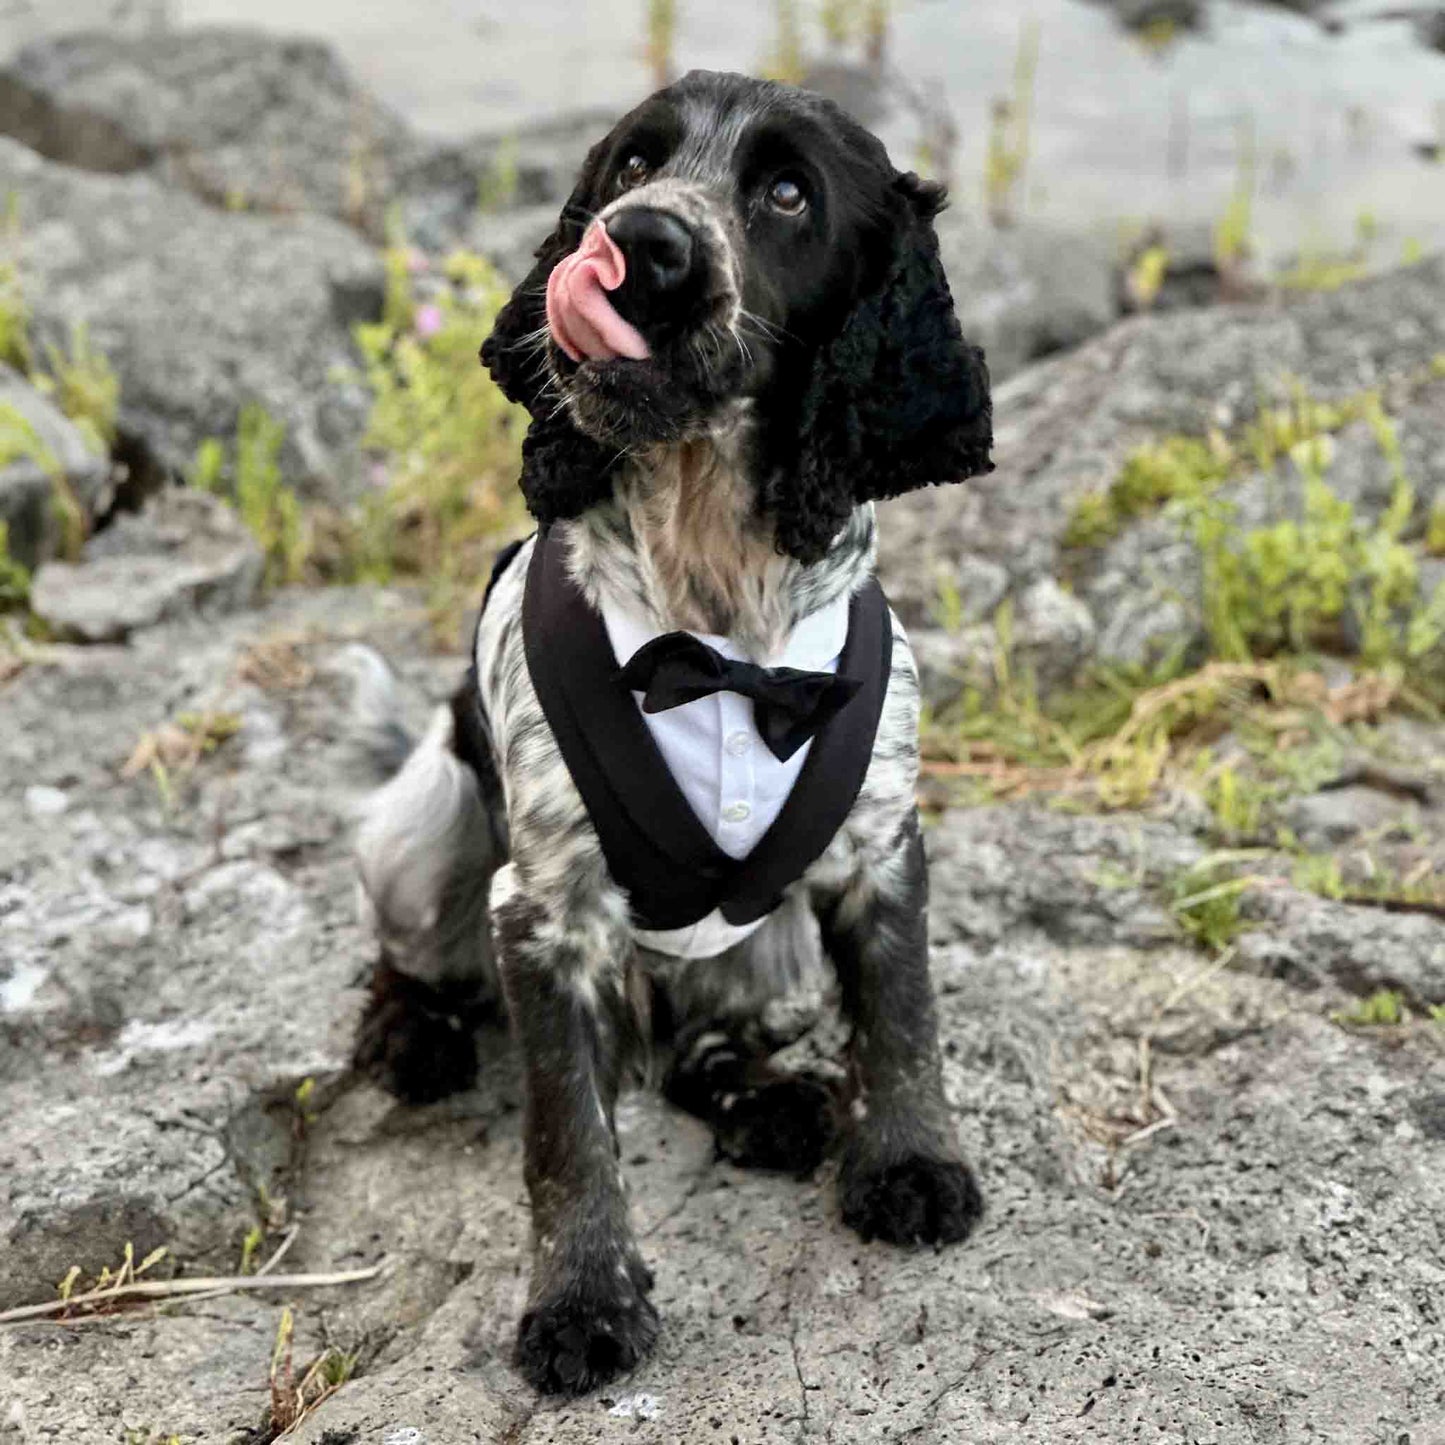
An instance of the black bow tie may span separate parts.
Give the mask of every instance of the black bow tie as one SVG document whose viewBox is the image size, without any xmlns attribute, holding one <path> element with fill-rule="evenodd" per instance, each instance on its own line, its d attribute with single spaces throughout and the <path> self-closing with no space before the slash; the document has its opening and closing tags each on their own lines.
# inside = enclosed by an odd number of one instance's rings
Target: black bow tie
<svg viewBox="0 0 1445 1445">
<path fill-rule="evenodd" d="M 783 667 L 765 668 L 752 663 L 727 659 L 706 643 L 685 632 L 673 632 L 656 637 L 636 652 L 619 675 L 627 689 L 644 693 L 643 710 L 649 714 L 666 711 L 720 691 L 731 691 L 753 699 L 756 727 L 769 749 L 781 761 L 786 761 L 851 700 L 862 684 L 856 679 Z"/>
</svg>

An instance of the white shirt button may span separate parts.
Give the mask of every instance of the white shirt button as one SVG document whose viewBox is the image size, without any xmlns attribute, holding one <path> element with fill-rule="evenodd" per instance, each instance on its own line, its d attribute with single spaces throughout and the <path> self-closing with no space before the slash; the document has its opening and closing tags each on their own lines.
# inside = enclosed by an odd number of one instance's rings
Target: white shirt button
<svg viewBox="0 0 1445 1445">
<path fill-rule="evenodd" d="M 748 753 L 752 745 L 751 739 L 747 732 L 739 730 L 729 734 L 725 741 L 725 749 L 731 756 L 739 757 Z"/>
<path fill-rule="evenodd" d="M 723 818 L 729 822 L 739 823 L 747 820 L 751 814 L 751 808 L 746 802 L 736 802 L 726 806 L 722 811 Z"/>
</svg>

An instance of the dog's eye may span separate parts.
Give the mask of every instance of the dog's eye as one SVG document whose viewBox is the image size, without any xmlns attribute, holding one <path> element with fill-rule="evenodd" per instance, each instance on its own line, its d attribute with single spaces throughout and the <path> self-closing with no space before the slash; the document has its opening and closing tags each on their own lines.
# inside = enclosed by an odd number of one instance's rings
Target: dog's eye
<svg viewBox="0 0 1445 1445">
<path fill-rule="evenodd" d="M 625 159 L 618 175 L 618 187 L 623 190 L 634 188 L 647 180 L 651 172 L 651 168 L 645 157 L 638 153 L 632 153 Z"/>
<path fill-rule="evenodd" d="M 767 202 L 772 209 L 781 214 L 788 216 L 798 216 L 807 208 L 808 200 L 805 190 L 799 180 L 791 175 L 785 174 L 776 178 L 769 187 L 767 194 Z"/>
</svg>

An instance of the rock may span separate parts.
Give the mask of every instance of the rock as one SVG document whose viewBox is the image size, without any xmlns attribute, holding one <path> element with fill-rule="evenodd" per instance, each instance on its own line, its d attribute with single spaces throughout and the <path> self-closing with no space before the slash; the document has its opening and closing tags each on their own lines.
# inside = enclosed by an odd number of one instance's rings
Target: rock
<svg viewBox="0 0 1445 1445">
<path fill-rule="evenodd" d="M 62 164 L 111 173 L 145 172 L 216 207 L 280 214 L 308 213 L 332 217 L 379 242 L 393 213 L 411 242 L 433 251 L 451 248 L 469 224 L 484 193 L 505 207 L 547 203 L 554 211 L 567 195 L 588 148 L 617 118 L 594 108 L 528 127 L 525 133 L 486 134 L 445 142 L 421 135 L 358 83 L 330 46 L 317 40 L 234 27 L 195 26 L 127 35 L 100 30 L 59 35 L 27 45 L 0 72 L 0 130 Z"/>
<path fill-rule="evenodd" d="M 1307 987 L 1341 986 L 1356 994 L 1368 994 L 1380 989 L 1398 990 L 1416 1008 L 1445 1004 L 1445 930 L 1438 919 L 1429 916 L 1391 913 L 1382 909 L 1343 904 L 1289 890 L 1261 894 L 1251 909 L 1261 926 L 1240 935 L 1238 942 L 1240 966 Z"/>
<path fill-rule="evenodd" d="M 1356 839 L 1367 833 L 1378 840 L 1409 831 L 1411 818 L 1419 809 L 1405 800 L 1366 786 L 1349 786 L 1292 799 L 1282 810 L 1283 821 L 1297 836 L 1301 845 L 1312 852 L 1324 852 Z"/>
<path fill-rule="evenodd" d="M 1445 1344 L 1433 1302 L 1445 1243 L 1445 1173 L 1437 1047 L 1424 1029 L 1382 1041 L 1331 1023 L 1343 980 L 1395 979 L 1428 999 L 1444 984 L 1438 926 L 1269 888 L 1234 965 L 1222 968 L 1184 944 L 1167 907 L 1170 883 L 1214 846 L 1175 815 L 1074 816 L 1031 802 L 949 812 L 929 829 L 932 953 L 948 1097 L 991 1204 L 975 1240 L 937 1253 L 861 1244 L 839 1223 L 831 1170 L 804 1182 L 717 1163 L 708 1131 L 646 1091 L 627 1091 L 617 1111 L 621 1158 L 668 1334 L 659 1353 L 604 1396 L 540 1406 L 507 1363 L 524 1300 L 528 1249 L 518 1068 L 503 1028 L 482 1033 L 483 1075 L 473 1092 L 427 1109 L 404 1109 L 346 1071 L 371 943 L 357 922 L 347 834 L 356 799 L 342 723 L 346 699 L 325 663 L 364 636 L 398 659 L 409 704 L 447 696 L 459 662 L 427 656 L 425 600 L 387 591 L 293 591 L 243 615 L 166 620 L 117 649 L 55 648 L 4 686 L 0 796 L 62 792 L 70 806 L 14 809 L 0 833 L 0 1307 L 48 1299 L 68 1269 L 119 1265 L 125 1245 L 173 1251 L 153 1272 L 230 1273 L 264 1210 L 263 1258 L 299 1225 L 285 1268 L 303 1272 L 390 1262 L 370 1283 L 304 1293 L 294 1354 L 299 1367 L 327 1344 L 360 1352 L 357 1374 L 293 1432 L 300 1445 L 512 1439 L 537 1445 L 601 1445 L 637 1430 L 671 1440 L 998 1440 L 1037 1445 L 1078 1435 L 1112 1445 L 1148 1431 L 1243 1441 L 1266 1429 L 1334 1439 L 1427 1438 Z M 282 1298 L 257 1293 L 89 1323 L 0 1331 L 0 1431 L 69 1440 L 242 1437 L 262 1421 Z M 117 775 L 137 736 L 181 712 L 211 708 L 245 719 L 241 732 L 168 784 Z M 246 659 L 288 647 L 305 666 L 257 671 Z M 1140 1039 L 1148 1037 L 1151 1091 L 1141 1105 Z"/>
<path fill-rule="evenodd" d="M 925 701 L 936 710 L 956 701 L 968 686 L 986 688 L 992 675 L 989 670 L 996 645 L 992 627 L 975 626 L 952 631 L 937 627 L 915 626 L 909 630 L 909 641 L 918 670 L 921 693 Z"/>
<path fill-rule="evenodd" d="M 111 460 L 88 444 L 84 434 L 44 395 L 14 370 L 0 364 L 0 432 L 17 434 L 13 442 L 7 441 L 6 450 L 23 449 L 26 453 L 0 467 L 0 521 L 7 527 L 8 551 L 13 558 L 30 568 L 61 551 L 64 539 L 61 517 L 56 507 L 56 487 L 61 484 L 79 506 L 86 528 L 109 508 L 113 495 Z M 31 449 L 31 438 L 41 450 L 38 456 Z"/>
<path fill-rule="evenodd" d="M 233 436 L 241 407 L 258 402 L 287 427 L 283 464 L 288 478 L 315 495 L 339 500 L 353 480 L 356 445 L 365 425 L 369 402 L 360 383 L 343 379 L 360 365 L 350 337 L 354 323 L 379 316 L 384 281 L 380 259 L 353 231 L 325 218 L 225 214 L 143 175 L 106 176 L 54 165 L 14 141 L 0 139 L 0 191 L 19 195 L 18 268 L 40 341 L 68 343 L 74 324 L 86 323 L 93 346 L 109 360 L 121 383 L 120 427 L 143 441 L 166 467 L 187 467 L 203 438 Z"/>
<path fill-rule="evenodd" d="M 474 212 L 464 232 L 463 245 L 490 260 L 505 280 L 516 286 L 531 269 L 535 252 L 556 225 L 559 208 L 557 203 L 550 200 L 520 209 Z"/>
<path fill-rule="evenodd" d="M 421 230 L 452 234 L 476 202 L 477 173 L 457 150 L 421 140 L 399 117 L 359 86 L 328 44 L 245 29 L 197 27 L 127 36 L 99 31 L 65 34 L 30 44 L 0 71 L 0 129 L 57 162 L 111 174 L 144 171 L 217 207 L 283 214 L 305 212 L 332 217 L 380 239 L 389 207 L 415 212 Z"/>
<path fill-rule="evenodd" d="M 562 203 L 570 194 L 590 147 L 610 131 L 619 118 L 620 109 L 596 106 L 562 113 L 528 125 L 524 129 L 476 135 L 462 141 L 459 148 L 472 175 L 489 178 L 483 184 L 488 190 L 500 186 L 502 193 L 494 199 L 500 208 L 550 205 L 552 212 L 549 232 Z"/>
<path fill-rule="evenodd" d="M 1019 596 L 1013 626 L 1013 641 L 1024 664 L 1044 688 L 1068 680 L 1093 653 L 1096 629 L 1093 617 L 1084 602 L 1067 592 L 1052 577 L 1040 577 L 1027 586 Z"/>
<path fill-rule="evenodd" d="M 1375 387 L 1410 396 L 1397 406 L 1403 461 L 1419 496 L 1431 496 L 1445 481 L 1445 377 L 1430 379 L 1436 356 L 1445 354 L 1445 260 L 1435 260 L 1333 292 L 1268 305 L 1223 307 L 1135 317 L 1066 356 L 1054 358 L 1005 383 L 995 391 L 995 472 L 960 487 L 930 488 L 888 503 L 880 511 L 880 571 L 894 606 L 907 626 L 936 626 L 940 582 L 960 554 L 981 554 L 1007 572 L 1009 595 L 1018 601 L 1039 579 L 1067 575 L 1093 622 L 1100 657 L 1127 662 L 1164 648 L 1181 619 L 1184 640 L 1201 635 L 1197 560 L 1176 519 L 1162 513 L 1144 518 L 1105 547 L 1078 552 L 1062 545 L 1071 517 L 1082 496 L 1107 489 L 1133 450 L 1173 434 L 1204 435 L 1211 426 L 1238 435 L 1263 404 L 1284 404 L 1297 384 L 1322 401 L 1354 398 Z M 1339 435 L 1328 480 L 1370 517 L 1389 499 L 1393 476 L 1366 424 L 1357 422 Z M 1247 525 L 1258 525 L 1300 495 L 1294 468 L 1286 463 L 1272 477 L 1248 478 L 1227 491 Z M 1061 678 L 1090 652 L 1085 631 L 1072 625 L 1034 639 L 1040 674 Z"/>
<path fill-rule="evenodd" d="M 126 782 L 119 770 L 142 736 L 187 711 L 250 716 L 277 709 L 279 699 L 240 679 L 243 646 L 279 634 L 289 648 L 298 636 L 335 637 L 393 615 L 397 652 L 413 652 L 423 615 L 370 593 L 291 594 L 273 610 L 219 618 L 188 614 L 136 635 L 127 649 L 56 649 L 52 662 L 24 673 L 6 689 L 0 776 L 7 794 L 27 788 L 44 806 L 19 810 L 0 835 L 0 912 L 5 919 L 0 964 L 0 1244 L 6 1251 L 0 1307 L 49 1297 L 70 1265 L 115 1267 L 128 1240 L 140 1254 L 165 1244 L 179 1262 L 230 1271 L 262 1197 L 296 1209 L 297 1085 L 316 1078 L 316 1109 L 344 1067 L 358 994 L 351 986 L 369 948 L 359 929 L 346 841 L 354 788 L 331 685 L 318 678 L 303 713 L 282 714 L 292 748 L 249 752 L 242 732 L 190 767 L 173 766 L 165 793 L 148 772 Z M 319 875 L 293 873 L 298 859 L 330 859 Z M 57 812 L 41 790 L 62 793 L 69 806 Z M 0 1358 L 0 1377 L 11 1387 L 16 1371 Z M 264 1393 L 265 1367 L 248 1384 Z"/>
<path fill-rule="evenodd" d="M 988 227 L 960 207 L 945 210 L 938 220 L 940 252 L 965 336 L 985 350 L 993 380 L 1003 381 L 1031 362 L 1074 347 L 1107 328 L 1120 314 L 1114 250 L 1106 241 L 1084 233 L 1062 231 L 1030 221 L 1006 228 Z"/>
<path fill-rule="evenodd" d="M 88 544 L 79 564 L 48 562 L 35 575 L 31 602 L 33 610 L 61 637 L 86 642 L 114 642 L 167 619 L 194 615 L 211 618 L 251 605 L 263 579 L 264 559 L 255 540 L 229 507 L 205 493 L 176 488 L 156 495 L 140 514 L 123 515 Z"/>
</svg>

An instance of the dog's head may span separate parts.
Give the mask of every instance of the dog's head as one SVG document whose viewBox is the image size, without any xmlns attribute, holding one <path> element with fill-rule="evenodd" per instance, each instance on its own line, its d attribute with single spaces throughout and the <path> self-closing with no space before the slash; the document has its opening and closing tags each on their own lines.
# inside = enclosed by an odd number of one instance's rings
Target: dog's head
<svg viewBox="0 0 1445 1445">
<path fill-rule="evenodd" d="M 938 252 L 932 220 L 943 204 L 943 188 L 893 168 L 881 143 L 833 104 L 806 91 L 732 75 L 694 72 L 633 110 L 590 152 L 554 233 L 539 247 L 536 264 L 499 315 L 481 356 L 506 394 L 533 413 L 521 482 L 530 510 L 544 523 L 577 515 L 611 494 L 611 470 L 629 450 L 704 434 L 731 405 L 749 398 L 757 428 L 753 467 L 759 507 L 770 519 L 779 548 L 806 563 L 821 557 L 856 505 L 933 483 L 956 481 L 990 470 L 991 408 L 984 358 L 960 334 Z"/>
</svg>

